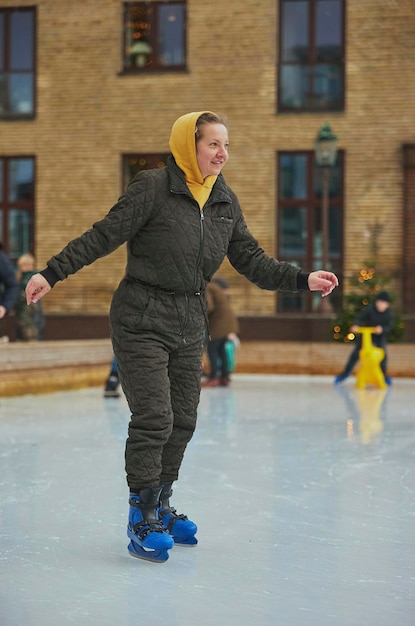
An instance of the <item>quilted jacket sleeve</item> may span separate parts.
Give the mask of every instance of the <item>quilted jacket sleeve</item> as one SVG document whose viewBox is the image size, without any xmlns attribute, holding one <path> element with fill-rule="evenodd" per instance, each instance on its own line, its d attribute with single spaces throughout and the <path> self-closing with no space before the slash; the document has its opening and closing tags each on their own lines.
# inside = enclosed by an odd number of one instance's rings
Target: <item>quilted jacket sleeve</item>
<svg viewBox="0 0 415 626">
<path fill-rule="evenodd" d="M 227 255 L 230 262 L 237 271 L 263 290 L 277 290 L 293 292 L 299 290 L 299 284 L 307 285 L 306 275 L 296 266 L 287 262 L 280 262 L 265 253 L 248 229 L 236 196 L 232 199 L 237 208 L 235 226 L 229 246 Z M 299 276 L 304 279 L 298 281 Z"/>
<path fill-rule="evenodd" d="M 62 251 L 50 259 L 47 263 L 48 267 L 55 273 L 58 279 L 62 280 L 68 276 L 75 273 L 83 267 L 92 263 L 96 260 L 109 254 L 131 238 L 147 220 L 151 213 L 154 201 L 154 182 L 152 178 L 138 175 L 130 185 L 126 191 L 103 219 L 93 224 L 92 228 L 88 230 L 78 237 L 69 242 Z"/>
</svg>

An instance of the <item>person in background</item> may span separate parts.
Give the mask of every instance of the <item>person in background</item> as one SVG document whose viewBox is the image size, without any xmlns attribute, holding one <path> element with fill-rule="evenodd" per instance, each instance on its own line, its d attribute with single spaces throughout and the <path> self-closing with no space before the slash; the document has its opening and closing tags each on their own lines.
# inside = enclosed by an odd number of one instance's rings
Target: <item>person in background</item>
<svg viewBox="0 0 415 626">
<path fill-rule="evenodd" d="M 228 386 L 230 382 L 230 367 L 226 345 L 228 341 L 239 342 L 237 334 L 239 330 L 239 326 L 237 318 L 229 302 L 228 285 L 223 279 L 214 277 L 211 282 L 207 285 L 206 292 L 207 302 L 208 324 L 210 339 L 207 344 L 207 350 L 210 366 L 210 372 L 207 380 L 202 382 L 202 387 L 207 387 Z"/>
<path fill-rule="evenodd" d="M 109 374 L 105 382 L 104 391 L 104 397 L 109 398 L 117 398 L 121 396 L 118 390 L 120 383 L 117 362 L 114 355 L 111 363 L 110 370 Z"/>
<path fill-rule="evenodd" d="M 201 111 L 184 114 L 174 122 L 170 137 L 170 154 L 165 167 L 141 171 L 132 180 L 123 195 L 105 216 L 49 260 L 45 269 L 31 278 L 26 289 L 27 304 L 36 302 L 47 294 L 56 283 L 115 250 L 127 241 L 127 264 L 125 274 L 113 296 L 110 311 L 110 332 L 123 391 L 131 412 L 125 451 L 127 482 L 130 491 L 127 533 L 130 540 L 128 551 L 132 556 L 156 562 L 165 562 L 174 544 L 193 546 L 197 544 L 197 524 L 171 507 L 172 483 L 177 480 L 186 448 L 195 431 L 201 384 L 201 359 L 206 326 L 206 287 L 226 256 L 235 269 L 260 288 L 271 290 L 298 291 L 319 291 L 327 297 L 338 284 L 338 278 L 331 272 L 320 270 L 305 273 L 297 266 L 268 257 L 248 229 L 237 197 L 220 173 L 228 160 L 229 141 L 226 121 L 211 111 Z"/>
<path fill-rule="evenodd" d="M 32 254 L 26 253 L 19 257 L 17 261 L 17 279 L 19 283 L 19 296 L 14 308 L 15 316 L 16 341 L 37 341 L 42 339 L 45 326 L 45 320 L 41 301 L 34 304 L 31 308 L 27 306 L 26 301 L 25 289 L 31 277 L 37 273 L 35 266 L 35 259 Z"/>
<path fill-rule="evenodd" d="M 392 380 L 387 373 L 387 354 L 386 350 L 387 344 L 387 336 L 392 327 L 393 318 L 390 308 L 391 297 L 387 291 L 381 291 L 376 295 L 374 303 L 366 305 L 356 318 L 354 325 L 350 329 L 352 333 L 357 333 L 359 326 L 376 327 L 376 331 L 372 336 L 372 341 L 373 345 L 384 349 L 385 355 L 380 365 L 385 378 L 385 382 L 391 386 Z M 351 374 L 354 367 L 359 360 L 359 353 L 362 346 L 362 336 L 358 334 L 355 340 L 355 345 L 350 355 L 342 372 L 336 376 L 334 381 L 336 385 L 342 382 Z"/>
<path fill-rule="evenodd" d="M 4 251 L 3 245 L 0 241 L 0 320 L 4 318 L 12 309 L 17 301 L 19 294 L 19 287 L 14 268 L 11 262 Z M 3 341 L 8 341 L 8 338 L 2 335 L 1 326 L 0 327 L 0 338 Z"/>
</svg>

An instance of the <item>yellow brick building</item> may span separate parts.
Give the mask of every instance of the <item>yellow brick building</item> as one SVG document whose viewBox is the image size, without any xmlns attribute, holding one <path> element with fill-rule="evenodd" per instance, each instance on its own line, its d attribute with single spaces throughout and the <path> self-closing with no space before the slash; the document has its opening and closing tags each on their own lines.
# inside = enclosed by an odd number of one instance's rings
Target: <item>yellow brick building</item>
<svg viewBox="0 0 415 626">
<path fill-rule="evenodd" d="M 415 4 L 413 0 L 344 0 L 344 106 L 335 111 L 280 111 L 278 104 L 281 4 L 278 0 L 185 1 L 186 62 L 182 71 L 148 71 L 136 73 L 123 71 L 123 3 L 119 0 L 37 0 L 0 0 L 0 10 L 34 8 L 36 30 L 35 113 L 30 119 L 0 118 L 0 158 L 30 155 L 35 158 L 35 212 L 34 251 L 40 267 L 68 241 L 98 221 L 115 202 L 123 188 L 122 155 L 166 153 L 171 125 L 177 117 L 188 111 L 205 109 L 227 114 L 232 154 L 223 174 L 238 195 L 250 228 L 267 252 L 278 256 L 278 153 L 314 151 L 314 140 L 322 124 L 329 122 L 344 158 L 340 273 L 343 279 L 357 271 L 372 252 L 371 228 L 378 229 L 376 244 L 379 267 L 388 270 L 406 320 L 407 338 L 414 340 L 415 298 L 415 252 Z M 123 274 L 126 253 L 123 248 L 57 285 L 44 301 L 50 337 L 93 336 L 104 334 L 111 294 Z M 225 261 L 221 273 L 231 284 L 234 305 L 241 317 L 245 335 L 260 338 L 325 338 L 329 318 L 321 312 L 279 312 L 276 294 L 261 291 L 239 276 Z"/>
</svg>

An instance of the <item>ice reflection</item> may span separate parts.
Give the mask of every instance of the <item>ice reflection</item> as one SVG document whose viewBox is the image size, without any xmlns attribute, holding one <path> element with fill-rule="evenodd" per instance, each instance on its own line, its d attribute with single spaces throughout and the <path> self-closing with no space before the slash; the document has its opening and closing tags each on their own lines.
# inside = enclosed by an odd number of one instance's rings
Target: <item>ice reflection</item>
<svg viewBox="0 0 415 626">
<path fill-rule="evenodd" d="M 348 438 L 354 438 L 358 436 L 362 445 L 370 445 L 378 442 L 383 429 L 383 412 L 385 400 L 389 390 L 388 389 L 370 388 L 359 389 L 355 388 L 351 389 L 345 386 L 339 385 L 335 387 L 336 392 L 343 397 L 348 412 L 348 416 L 346 424 L 346 430 Z"/>
</svg>

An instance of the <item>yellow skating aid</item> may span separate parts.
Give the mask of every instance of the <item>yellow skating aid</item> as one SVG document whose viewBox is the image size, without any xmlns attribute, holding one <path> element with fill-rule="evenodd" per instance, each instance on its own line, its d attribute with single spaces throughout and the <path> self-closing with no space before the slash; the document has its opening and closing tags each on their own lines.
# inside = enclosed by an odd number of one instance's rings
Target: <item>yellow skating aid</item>
<svg viewBox="0 0 415 626">
<path fill-rule="evenodd" d="M 385 353 L 383 348 L 373 346 L 372 339 L 372 334 L 376 332 L 376 327 L 369 327 L 359 326 L 357 332 L 362 334 L 362 346 L 359 352 L 359 366 L 356 375 L 356 388 L 362 389 L 369 385 L 373 385 L 385 390 L 387 386 L 380 364 L 384 357 Z"/>
</svg>

